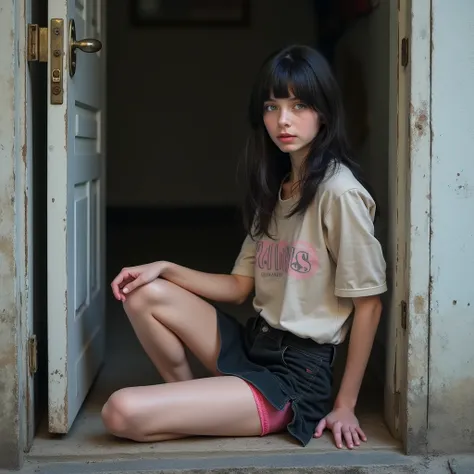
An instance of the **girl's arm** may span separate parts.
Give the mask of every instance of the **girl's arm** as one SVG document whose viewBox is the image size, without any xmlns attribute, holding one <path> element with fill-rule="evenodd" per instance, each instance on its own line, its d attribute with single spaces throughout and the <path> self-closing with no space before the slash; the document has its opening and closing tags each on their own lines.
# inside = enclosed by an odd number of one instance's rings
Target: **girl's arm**
<svg viewBox="0 0 474 474">
<path fill-rule="evenodd" d="M 340 388 L 336 398 L 334 408 L 344 407 L 353 410 L 356 405 L 360 388 L 372 347 L 377 328 L 379 323 L 382 307 L 379 296 L 354 298 L 355 312 L 350 338 L 346 365 Z"/>
<path fill-rule="evenodd" d="M 213 274 L 195 270 L 169 262 L 161 262 L 163 266 L 159 276 L 172 282 L 185 289 L 204 298 L 219 302 L 226 302 L 238 304 L 245 302 L 254 286 L 254 278 L 248 276 L 221 274 Z"/>
<path fill-rule="evenodd" d="M 379 295 L 387 291 L 386 278 L 386 266 L 381 246 L 375 235 L 374 223 L 375 203 L 371 196 L 363 190 L 354 188 L 344 192 L 332 202 L 330 208 L 325 215 L 324 221 L 327 231 L 328 247 L 336 264 L 335 281 L 335 295 L 341 298 L 350 298 L 354 301 L 355 311 L 349 344 L 349 350 L 345 370 L 332 412 L 318 424 L 315 436 L 320 437 L 325 428 L 332 430 L 337 447 L 342 447 L 343 439 L 349 448 L 359 445 L 361 438 L 364 442 L 367 438 L 360 427 L 354 411 L 362 381 L 381 314 L 381 303 Z"/>
<path fill-rule="evenodd" d="M 315 432 L 315 437 L 320 438 L 325 428 L 331 429 L 337 447 L 342 449 L 344 441 L 349 450 L 360 444 L 360 440 L 367 441 L 366 435 L 360 427 L 354 412 L 358 397 L 360 388 L 367 364 L 380 318 L 382 306 L 379 295 L 364 297 L 354 298 L 355 310 L 353 325 L 351 331 L 346 365 L 341 384 L 332 412 L 319 422 Z"/>
<path fill-rule="evenodd" d="M 246 300 L 254 287 L 254 266 L 256 247 L 256 242 L 247 235 L 231 274 L 213 274 L 195 270 L 166 261 L 159 261 L 139 266 L 124 268 L 111 283 L 113 293 L 117 300 L 125 302 L 128 294 L 139 287 L 159 278 L 165 279 L 201 297 L 218 302 L 224 302 L 240 304 Z"/>
</svg>

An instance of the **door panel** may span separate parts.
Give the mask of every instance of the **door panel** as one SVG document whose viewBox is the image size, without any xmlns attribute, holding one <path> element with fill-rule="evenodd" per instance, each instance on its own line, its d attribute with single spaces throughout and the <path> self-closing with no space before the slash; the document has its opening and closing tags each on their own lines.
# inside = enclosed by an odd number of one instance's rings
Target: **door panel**
<svg viewBox="0 0 474 474">
<path fill-rule="evenodd" d="M 101 40 L 100 16 L 101 0 L 49 0 L 49 18 L 64 19 L 64 48 L 62 86 L 64 91 L 63 105 L 50 104 L 51 92 L 48 92 L 48 314 L 49 378 L 49 431 L 56 433 L 68 432 L 103 362 L 105 313 L 104 309 L 104 227 L 105 223 L 103 183 L 105 154 L 103 148 L 103 61 L 103 52 L 86 53 L 77 49 L 76 70 L 72 78 L 69 73 L 69 21 L 74 19 L 77 40 L 89 37 Z"/>
</svg>

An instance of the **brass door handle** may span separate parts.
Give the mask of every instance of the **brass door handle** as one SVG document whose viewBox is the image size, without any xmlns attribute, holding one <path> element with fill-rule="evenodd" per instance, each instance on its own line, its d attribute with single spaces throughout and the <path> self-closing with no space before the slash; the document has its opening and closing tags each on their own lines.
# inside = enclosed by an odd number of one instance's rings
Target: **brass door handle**
<svg viewBox="0 0 474 474">
<path fill-rule="evenodd" d="M 95 39 L 82 39 L 84 40 L 76 41 L 72 42 L 71 47 L 74 48 L 78 48 L 82 51 L 88 53 L 95 53 L 101 50 L 102 46 L 101 42 L 99 40 Z"/>
<path fill-rule="evenodd" d="M 78 41 L 76 39 L 76 34 L 75 23 L 73 19 L 69 23 L 69 73 L 72 78 L 75 73 L 77 62 L 77 49 L 87 53 L 96 53 L 102 49 L 102 44 L 99 40 L 90 38 L 83 39 Z"/>
</svg>

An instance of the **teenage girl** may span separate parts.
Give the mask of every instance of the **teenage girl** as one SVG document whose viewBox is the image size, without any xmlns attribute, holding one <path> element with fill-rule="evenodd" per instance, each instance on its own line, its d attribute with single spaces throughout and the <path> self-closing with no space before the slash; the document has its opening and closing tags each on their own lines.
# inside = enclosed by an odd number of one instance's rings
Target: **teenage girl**
<svg viewBox="0 0 474 474">
<path fill-rule="evenodd" d="M 385 264 L 380 244 L 374 236 L 375 201 L 360 180 L 347 143 L 340 92 L 326 60 L 317 52 L 306 46 L 291 46 L 272 55 L 260 70 L 251 97 L 249 109 L 251 132 L 246 150 L 247 194 L 243 211 L 247 235 L 231 274 L 209 274 L 164 261 L 123 269 L 112 283 L 113 295 L 121 302 L 144 349 L 166 382 L 158 385 L 126 388 L 113 393 L 103 408 L 102 415 L 106 428 L 116 436 L 142 442 L 154 442 L 198 435 L 225 436 L 257 436 L 286 430 L 304 446 L 314 437 L 320 437 L 325 429 L 331 430 L 337 447 L 352 448 L 367 440 L 354 413 L 362 380 L 381 314 L 380 294 L 386 291 Z M 332 407 L 332 369 L 336 349 L 348 332 L 350 323 L 351 329 L 347 362 L 339 391 Z M 206 301 L 243 303 L 254 289 L 254 314 L 244 326 Z M 185 352 L 185 345 L 211 373 L 209 378 L 194 379 Z"/>
</svg>

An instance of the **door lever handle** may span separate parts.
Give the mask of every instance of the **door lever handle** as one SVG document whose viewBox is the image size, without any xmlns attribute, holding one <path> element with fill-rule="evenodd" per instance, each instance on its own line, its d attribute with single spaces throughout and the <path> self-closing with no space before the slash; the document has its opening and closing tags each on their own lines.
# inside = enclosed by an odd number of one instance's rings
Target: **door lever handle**
<svg viewBox="0 0 474 474">
<path fill-rule="evenodd" d="M 102 44 L 98 39 L 88 38 L 80 40 L 76 40 L 76 32 L 75 23 L 73 19 L 69 23 L 69 73 L 72 78 L 75 74 L 77 62 L 77 48 L 86 53 L 96 53 L 102 49 Z"/>
<path fill-rule="evenodd" d="M 82 40 L 72 42 L 71 47 L 75 49 L 77 48 L 84 52 L 89 53 L 95 53 L 101 50 L 102 46 L 101 42 L 99 41 L 100 40 L 87 38 Z"/>
</svg>

